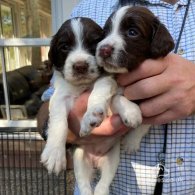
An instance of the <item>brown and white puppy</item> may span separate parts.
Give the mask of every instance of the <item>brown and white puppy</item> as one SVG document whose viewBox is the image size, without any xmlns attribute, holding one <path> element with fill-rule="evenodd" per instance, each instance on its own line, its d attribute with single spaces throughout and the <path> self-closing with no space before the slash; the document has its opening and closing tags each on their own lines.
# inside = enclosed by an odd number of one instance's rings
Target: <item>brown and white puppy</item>
<svg viewBox="0 0 195 195">
<path fill-rule="evenodd" d="M 172 38 L 168 31 L 162 23 L 147 9 L 143 7 L 132 7 L 126 6 L 121 8 L 110 16 L 105 25 L 104 29 L 106 36 L 102 41 L 98 43 L 96 54 L 96 58 L 99 66 L 103 67 L 105 71 L 112 74 L 119 73 L 124 73 L 132 70 L 136 68 L 145 60 L 152 57 L 154 59 L 166 56 L 174 47 L 174 43 Z M 90 133 L 95 126 L 99 126 L 102 121 L 107 114 L 107 110 L 112 98 L 112 103 L 111 108 L 114 113 L 118 113 L 126 126 L 136 128 L 135 130 L 125 135 L 122 141 L 125 150 L 129 153 L 137 151 L 139 148 L 142 137 L 148 132 L 150 125 L 141 125 L 142 119 L 141 112 L 138 106 L 134 103 L 126 99 L 122 94 L 122 89 L 118 90 L 116 88 L 116 83 L 112 76 L 107 76 L 103 80 L 96 81 L 96 88 L 94 88 L 89 98 L 87 110 L 81 123 L 81 128 L 80 135 L 85 135 Z M 107 154 L 99 158 L 96 164 L 101 170 L 101 176 L 100 180 L 95 188 L 94 195 L 109 195 L 109 187 L 114 177 L 119 163 L 120 147 L 120 139 Z M 77 150 L 76 156 L 75 158 L 78 163 L 74 164 L 77 176 L 78 185 L 82 195 L 91 195 L 92 191 L 90 185 L 91 171 L 92 163 L 87 159 L 83 162 L 82 160 L 85 154 L 82 150 Z M 88 178 L 88 181 L 81 178 Z M 113 97 L 113 89 L 115 94 Z M 113 83 L 111 85 L 107 83 Z"/>
<path fill-rule="evenodd" d="M 68 125 L 67 118 L 76 97 L 77 97 L 84 91 L 90 87 L 99 76 L 100 73 L 95 59 L 95 53 L 97 44 L 103 37 L 103 29 L 90 19 L 86 18 L 75 18 L 66 21 L 52 39 L 49 54 L 49 59 L 54 68 L 54 85 L 55 91 L 51 98 L 49 108 L 48 139 L 43 152 L 41 156 L 41 160 L 47 168 L 49 172 L 54 172 L 57 174 L 62 170 L 66 168 L 66 163 L 65 148 L 68 129 Z"/>
</svg>

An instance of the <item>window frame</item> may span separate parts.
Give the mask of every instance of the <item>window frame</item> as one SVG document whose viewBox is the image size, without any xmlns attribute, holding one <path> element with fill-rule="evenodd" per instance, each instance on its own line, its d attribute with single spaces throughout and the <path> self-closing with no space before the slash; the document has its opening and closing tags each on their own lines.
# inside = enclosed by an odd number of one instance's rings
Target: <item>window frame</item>
<svg viewBox="0 0 195 195">
<path fill-rule="evenodd" d="M 5 101 L 6 113 L 7 118 L 5 119 L 0 119 L 0 128 L 3 127 L 26 127 L 33 128 L 37 127 L 37 124 L 35 119 L 19 120 L 12 120 L 11 117 L 10 108 L 9 95 L 7 89 L 7 83 L 6 68 L 5 63 L 4 48 L 9 47 L 26 47 L 49 46 L 50 44 L 51 39 L 49 38 L 41 39 L 43 38 L 15 38 L 11 39 L 0 39 L 0 52 L 2 63 L 2 68 L 3 84 Z"/>
</svg>

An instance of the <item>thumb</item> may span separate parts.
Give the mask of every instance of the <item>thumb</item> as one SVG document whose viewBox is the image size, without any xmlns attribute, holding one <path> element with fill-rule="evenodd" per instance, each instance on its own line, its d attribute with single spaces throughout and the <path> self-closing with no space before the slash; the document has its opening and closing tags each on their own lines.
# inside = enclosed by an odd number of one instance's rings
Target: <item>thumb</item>
<svg viewBox="0 0 195 195">
<path fill-rule="evenodd" d="M 120 115 L 112 115 L 112 116 L 105 119 L 99 127 L 95 128 L 92 132 L 93 135 L 101 135 L 108 136 L 113 135 L 117 134 L 115 135 L 120 135 L 124 134 L 127 130 L 127 128 L 123 123 L 120 117 L 118 116 Z"/>
</svg>

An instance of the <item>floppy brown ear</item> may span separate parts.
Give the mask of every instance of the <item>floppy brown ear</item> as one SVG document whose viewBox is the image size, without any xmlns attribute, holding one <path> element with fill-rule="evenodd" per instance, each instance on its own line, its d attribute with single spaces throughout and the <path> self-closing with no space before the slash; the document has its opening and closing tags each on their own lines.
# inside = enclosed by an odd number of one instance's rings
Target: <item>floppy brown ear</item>
<svg viewBox="0 0 195 195">
<path fill-rule="evenodd" d="M 153 35 L 151 45 L 151 58 L 157 58 L 166 56 L 167 54 L 173 50 L 174 46 L 174 42 L 172 37 L 166 27 L 156 18 L 153 25 Z"/>
<path fill-rule="evenodd" d="M 56 51 L 57 53 L 56 49 L 55 44 L 56 46 L 56 35 L 54 35 L 52 39 L 50 44 L 50 48 L 48 54 L 48 58 L 51 64 L 51 66 L 55 65 L 56 63 L 55 59 L 56 59 L 55 55 L 56 57 Z"/>
</svg>

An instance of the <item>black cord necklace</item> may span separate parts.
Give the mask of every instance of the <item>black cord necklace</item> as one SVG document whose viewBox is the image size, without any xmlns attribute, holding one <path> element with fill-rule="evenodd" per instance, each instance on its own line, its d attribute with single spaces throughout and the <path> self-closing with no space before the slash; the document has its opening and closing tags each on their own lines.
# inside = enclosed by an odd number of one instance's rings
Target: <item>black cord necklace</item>
<svg viewBox="0 0 195 195">
<path fill-rule="evenodd" d="M 159 169 L 160 167 L 159 173 L 157 178 L 156 187 L 155 185 L 154 195 L 158 195 L 162 194 L 163 180 L 164 172 L 165 158 L 166 150 L 167 140 L 167 136 L 168 124 L 165 124 L 164 137 L 163 150 L 159 155 Z M 182 35 L 184 28 L 185 24 L 189 9 L 191 0 L 188 0 L 188 1 L 185 13 L 182 24 L 181 28 L 176 44 L 174 51 L 174 53 L 177 53 L 178 51 L 179 46 Z"/>
</svg>

